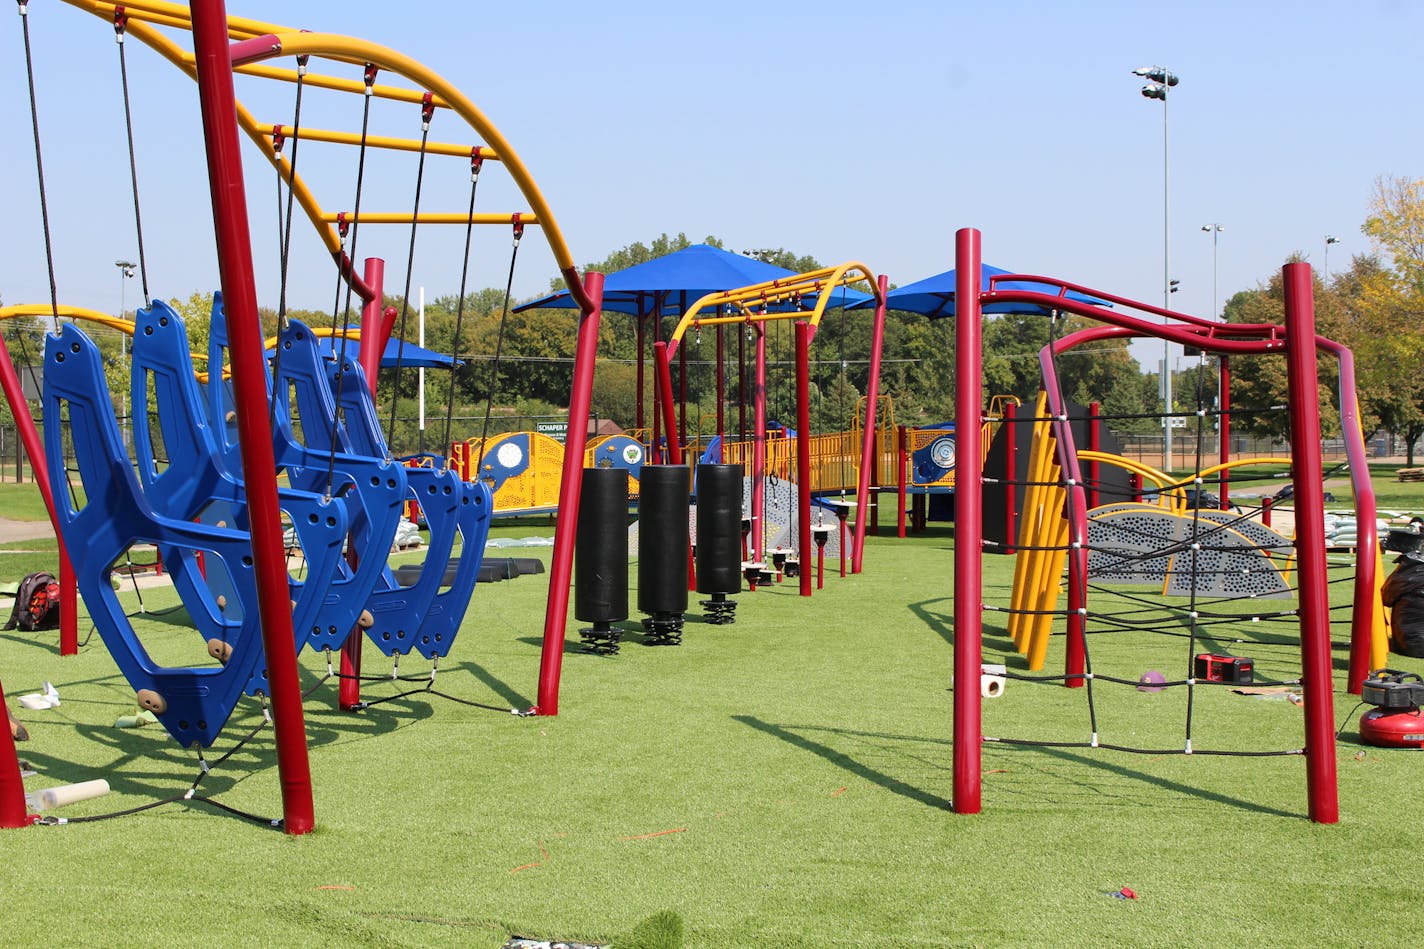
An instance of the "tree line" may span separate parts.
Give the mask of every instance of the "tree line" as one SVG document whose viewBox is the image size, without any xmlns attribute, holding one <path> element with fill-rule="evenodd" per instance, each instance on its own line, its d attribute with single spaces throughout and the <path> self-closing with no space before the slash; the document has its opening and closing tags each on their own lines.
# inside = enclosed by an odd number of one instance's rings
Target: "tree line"
<svg viewBox="0 0 1424 949">
<path fill-rule="evenodd" d="M 1360 409 L 1366 435 L 1379 431 L 1399 437 L 1410 448 L 1424 433 L 1424 214 L 1424 180 L 1420 179 L 1377 179 L 1362 229 L 1373 248 L 1333 275 L 1316 274 L 1315 305 L 1319 333 L 1350 346 L 1356 356 Z M 427 444 L 438 445 L 448 416 L 453 441 L 480 435 L 487 415 L 491 433 L 530 427 L 527 420 L 564 414 L 572 383 L 577 309 L 539 308 L 517 312 L 500 288 L 485 288 L 466 295 L 442 295 L 427 301 L 424 316 L 426 346 L 461 360 L 453 371 L 426 371 Z M 954 418 L 955 365 L 953 321 L 890 309 L 886 318 L 880 393 L 892 399 L 897 423 L 922 426 Z M 1065 397 L 1082 404 L 1097 402 L 1120 434 L 1151 434 L 1161 431 L 1159 374 L 1142 371 L 1122 340 L 1071 350 L 1057 362 Z M 850 429 L 868 385 L 872 311 L 830 309 L 821 324 L 812 347 L 810 407 L 814 432 Z M 1079 316 L 999 315 L 986 320 L 983 335 L 983 383 L 986 394 L 1016 396 L 1031 404 L 1041 385 L 1039 351 L 1045 345 L 1089 324 Z M 637 400 L 637 336 L 634 317 L 607 311 L 601 322 L 591 411 L 624 427 L 634 426 Z M 1284 359 L 1238 359 L 1231 364 L 1234 432 L 1283 439 L 1288 427 Z M 709 435 L 716 427 L 715 333 L 710 329 L 686 336 L 688 428 Z M 794 425 L 794 341 L 789 321 L 768 325 L 768 413 Z M 381 370 L 382 418 L 398 418 L 391 440 L 401 452 L 415 447 L 418 374 L 406 367 Z M 1232 323 L 1282 322 L 1283 289 L 1279 272 L 1227 299 L 1221 317 Z M 1210 357 L 1173 375 L 1174 411 L 1187 414 L 1216 401 L 1218 366 Z M 647 243 L 635 242 L 585 266 L 608 274 L 691 246 L 686 234 L 662 234 Z M 723 329 L 727 429 L 735 434 L 739 421 L 738 358 L 749 364 L 753 353 L 736 327 Z M 2 328 L 16 364 L 39 362 L 44 321 L 11 321 Z M 205 292 L 172 302 L 186 320 L 195 353 L 204 351 L 211 298 Z M 1331 360 L 1321 360 L 1325 434 L 1339 433 L 1337 371 Z M 128 380 L 117 335 L 94 333 L 106 355 L 115 397 Z M 780 247 L 746 252 L 762 260 L 801 273 L 823 263 Z M 400 314 L 395 330 L 412 343 L 416 338 L 416 312 L 397 295 L 384 300 Z M 650 326 L 644 377 L 645 424 L 651 425 L 653 380 Z M 328 312 L 297 310 L 287 315 L 319 327 L 347 321 Z M 262 308 L 264 334 L 276 333 L 277 312 Z M 676 318 L 666 316 L 658 334 L 665 339 Z M 710 235 L 703 242 L 722 248 L 725 242 Z"/>
</svg>

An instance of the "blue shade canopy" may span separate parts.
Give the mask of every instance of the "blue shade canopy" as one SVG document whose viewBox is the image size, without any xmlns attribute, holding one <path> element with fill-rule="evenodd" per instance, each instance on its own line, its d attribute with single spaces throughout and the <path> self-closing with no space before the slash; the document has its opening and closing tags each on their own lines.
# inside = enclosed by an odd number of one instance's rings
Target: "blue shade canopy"
<svg viewBox="0 0 1424 949">
<path fill-rule="evenodd" d="M 737 289 L 755 284 L 797 276 L 794 271 L 705 244 L 697 244 L 607 275 L 604 283 L 603 310 L 644 317 L 656 314 L 680 316 L 699 299 L 707 294 Z M 566 290 L 517 306 L 516 311 L 548 307 L 573 308 L 577 306 Z M 843 298 L 846 306 L 872 298 L 868 294 L 848 288 L 832 292 L 830 305 L 837 306 Z"/>
<path fill-rule="evenodd" d="M 401 343 L 398 339 L 392 338 L 387 341 L 380 363 L 381 368 L 405 367 L 410 368 L 452 368 L 463 363 L 450 356 L 427 349 L 410 342 Z M 326 337 L 317 340 L 322 357 L 334 359 L 341 350 L 341 340 Z M 348 338 L 345 345 L 345 355 L 354 360 L 359 357 L 360 341 L 355 338 Z M 269 357 L 274 350 L 268 349 Z"/>
<path fill-rule="evenodd" d="M 956 271 L 950 270 L 889 291 L 886 305 L 890 309 L 923 314 L 932 319 L 955 316 Z M 1035 305 L 1001 302 L 984 305 L 983 312 L 991 314 L 998 313 L 1047 314 L 1046 308 Z M 1053 285 L 1032 281 L 1000 281 L 994 285 L 997 290 L 1008 291 L 1013 290 L 1057 294 L 1060 290 Z M 991 277 L 1014 273 L 1015 272 L 981 263 L 980 290 L 987 290 Z M 1112 305 L 1105 301 L 1074 292 L 1068 292 L 1067 298 L 1078 302 L 1102 306 Z M 862 307 L 870 304 L 860 303 Z"/>
</svg>

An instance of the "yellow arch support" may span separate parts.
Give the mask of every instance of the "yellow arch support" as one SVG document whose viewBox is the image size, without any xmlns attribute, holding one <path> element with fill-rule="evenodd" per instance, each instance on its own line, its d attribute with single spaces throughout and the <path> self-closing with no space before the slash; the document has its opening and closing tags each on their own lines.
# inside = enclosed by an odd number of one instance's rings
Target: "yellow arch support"
<svg viewBox="0 0 1424 949">
<path fill-rule="evenodd" d="M 866 265 L 855 261 L 732 290 L 706 294 L 689 307 L 669 338 L 669 352 L 674 351 L 689 327 L 768 322 L 789 319 L 806 319 L 813 328 L 817 327 L 830 302 L 835 289 L 857 283 L 868 283 L 878 302 L 884 302 L 875 276 Z M 812 309 L 772 313 L 759 312 L 762 306 L 814 297 L 817 301 Z M 698 317 L 703 309 L 726 307 L 733 315 Z"/>
</svg>

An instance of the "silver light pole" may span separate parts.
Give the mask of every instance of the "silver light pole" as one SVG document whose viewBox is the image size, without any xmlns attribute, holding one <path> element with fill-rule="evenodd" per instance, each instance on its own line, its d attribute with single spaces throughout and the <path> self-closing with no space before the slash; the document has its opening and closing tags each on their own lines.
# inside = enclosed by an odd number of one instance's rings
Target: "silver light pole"
<svg viewBox="0 0 1424 949">
<path fill-rule="evenodd" d="M 1330 235 L 1326 235 L 1325 240 L 1325 244 L 1323 266 L 1323 280 L 1328 282 L 1329 276 L 1328 257 L 1330 245 L 1341 242 L 1337 237 Z"/>
<path fill-rule="evenodd" d="M 1168 115 L 1167 110 L 1168 89 L 1179 84 L 1179 77 L 1162 66 L 1144 66 L 1133 70 L 1133 74 L 1147 80 L 1140 93 L 1146 98 L 1160 100 L 1163 105 L 1163 241 L 1164 255 L 1163 278 L 1164 309 L 1171 309 L 1170 247 Z M 1163 472 L 1169 471 L 1173 468 L 1172 431 L 1172 416 L 1173 404 L 1170 353 L 1170 343 L 1164 339 L 1164 354 L 1162 362 L 1162 388 L 1164 403 Z M 1163 317 L 1164 326 L 1168 324 L 1168 317 Z"/>
<path fill-rule="evenodd" d="M 136 263 L 123 259 L 113 262 L 120 272 L 120 303 L 119 318 L 123 319 L 126 308 L 125 300 L 126 280 L 133 278 L 135 274 Z M 128 389 L 125 385 L 121 392 L 121 412 L 120 416 L 122 437 L 124 444 L 128 446 Z M 127 362 L 126 344 L 127 340 L 126 334 L 120 332 L 121 348 L 121 361 Z"/>
<path fill-rule="evenodd" d="M 1201 231 L 1212 234 L 1213 246 L 1213 277 L 1212 288 L 1213 292 L 1212 313 L 1213 320 L 1219 317 L 1218 300 L 1218 253 L 1219 235 L 1224 227 L 1219 223 L 1209 223 L 1201 226 Z"/>
</svg>

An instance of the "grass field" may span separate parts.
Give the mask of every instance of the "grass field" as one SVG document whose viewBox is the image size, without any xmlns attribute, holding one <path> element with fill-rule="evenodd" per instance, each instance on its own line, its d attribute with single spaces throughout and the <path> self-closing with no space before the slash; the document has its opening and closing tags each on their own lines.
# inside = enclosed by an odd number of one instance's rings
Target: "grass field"
<svg viewBox="0 0 1424 949">
<path fill-rule="evenodd" d="M 306 703 L 319 829 L 295 839 L 198 804 L 172 804 L 116 820 L 2 832 L 0 928 L 11 944 L 135 946 L 174 945 L 500 946 L 511 934 L 638 946 L 757 947 L 1028 945 L 1360 945 L 1424 930 L 1411 861 L 1424 839 L 1414 802 L 1424 777 L 1424 755 L 1359 746 L 1352 716 L 1337 751 L 1342 821 L 1326 827 L 1305 820 L 1304 759 L 1123 754 L 1093 749 L 985 746 L 983 814 L 951 813 L 952 540 L 942 528 L 906 540 L 871 538 L 864 572 L 802 600 L 790 585 L 740 595 L 736 625 L 714 627 L 691 615 L 682 647 L 648 647 L 630 630 L 617 657 L 565 650 L 560 716 L 528 719 L 417 695 L 351 714 L 333 711 L 334 683 L 323 684 Z M 93 816 L 182 793 L 199 773 L 195 760 L 157 729 L 114 729 L 115 718 L 133 712 L 132 696 L 96 636 L 74 658 L 59 658 L 54 634 L 0 634 L 0 670 L 9 698 L 54 681 L 64 705 L 48 712 L 20 711 L 34 738 L 19 750 L 41 773 L 31 787 L 106 777 L 114 793 L 55 813 Z M 480 587 L 437 688 L 465 699 L 518 709 L 533 704 L 547 574 Z M 1198 693 L 1193 737 L 1197 748 L 1288 749 L 1302 744 L 1302 710 L 1279 696 L 1249 697 L 1216 688 Z M 1011 681 L 1003 698 L 985 702 L 985 734 L 1080 741 L 1088 735 L 1083 691 Z M 1097 707 L 1102 740 L 1152 747 L 1181 747 L 1184 697 L 1100 687 Z M 203 791 L 234 807 L 274 817 L 281 813 L 270 732 L 264 732 L 202 780 Z M 1146 669 L 1183 670 L 1186 641 L 1133 634 L 1093 637 L 1094 668 L 1134 678 Z M 1260 676 L 1287 677 L 1299 662 L 1290 628 L 1268 630 L 1230 651 L 1255 657 Z M 1013 568 L 1008 559 L 986 560 L 986 600 L 1005 602 Z M 242 706 L 210 759 L 260 718 L 254 707 Z M 168 622 L 145 621 L 154 648 L 192 634 Z M 1007 642 L 987 616 L 986 662 L 1005 655 Z M 1344 724 L 1356 704 L 1337 675 L 1336 721 Z M 325 665 L 305 655 L 304 682 L 315 685 Z M 174 603 L 170 593 L 145 592 L 150 611 Z M 1048 663 L 1061 665 L 1062 641 L 1055 638 Z M 1140 896 L 1133 902 L 1110 895 L 1126 885 Z M 510 532 L 549 533 L 537 523 Z"/>
</svg>

